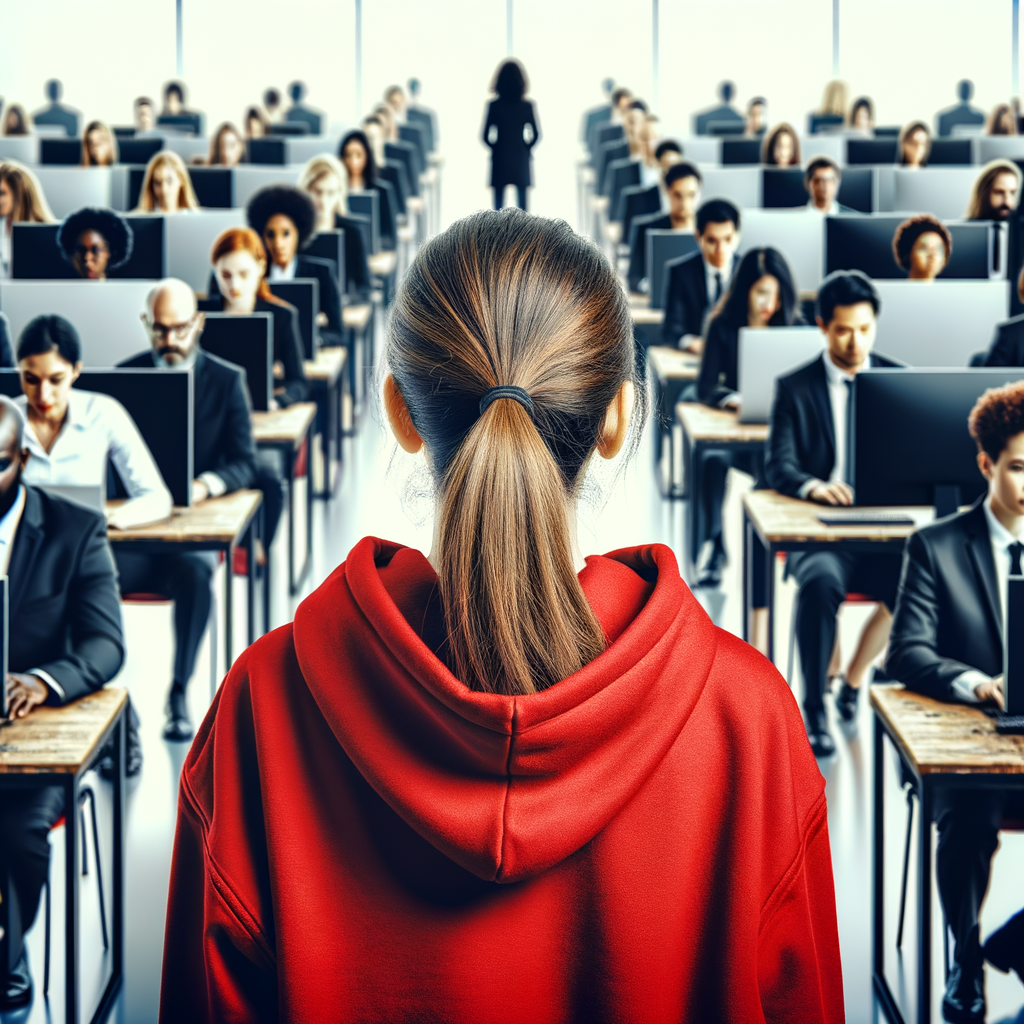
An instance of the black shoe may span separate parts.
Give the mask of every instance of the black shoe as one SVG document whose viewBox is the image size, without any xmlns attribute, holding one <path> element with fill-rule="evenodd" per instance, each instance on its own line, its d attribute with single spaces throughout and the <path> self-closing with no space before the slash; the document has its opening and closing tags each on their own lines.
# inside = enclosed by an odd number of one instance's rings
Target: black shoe
<svg viewBox="0 0 1024 1024">
<path fill-rule="evenodd" d="M 982 950 L 985 959 L 999 970 L 1005 973 L 1012 969 L 1024 981 L 1024 911 L 1023 909 L 989 937 Z"/>
<path fill-rule="evenodd" d="M 26 954 L 23 949 L 17 965 L 13 971 L 0 980 L 0 1010 L 10 1010 L 26 1006 L 32 1001 L 32 978 L 28 966 Z"/>
<path fill-rule="evenodd" d="M 951 1024 L 984 1024 L 986 1011 L 984 984 L 983 956 L 978 941 L 978 931 L 976 925 L 965 945 L 963 953 L 958 949 L 958 956 L 949 975 L 942 1003 L 942 1016 Z"/>
<path fill-rule="evenodd" d="M 188 712 L 186 694 L 184 690 L 172 686 L 168 698 L 166 709 L 166 721 L 162 734 L 164 739 L 172 741 L 189 741 L 193 736 L 193 728 Z"/>
<path fill-rule="evenodd" d="M 838 694 L 835 699 L 835 704 L 837 711 L 844 722 L 849 722 L 855 719 L 860 689 L 851 686 L 844 676 L 839 676 L 842 681 Z"/>
<path fill-rule="evenodd" d="M 806 727 L 808 738 L 812 751 L 816 757 L 827 757 L 833 755 L 836 750 L 835 743 L 829 729 L 825 710 L 817 710 L 806 712 L 807 723 Z"/>
<path fill-rule="evenodd" d="M 137 776 L 141 771 L 143 760 L 142 747 L 139 732 L 139 718 L 130 700 L 126 716 L 127 723 L 125 772 L 127 777 Z M 99 773 L 106 781 L 111 781 L 114 775 L 113 740 L 111 739 L 105 745 L 102 756 L 97 765 Z"/>
<path fill-rule="evenodd" d="M 699 575 L 697 586 L 701 588 L 716 588 L 721 585 L 722 569 L 727 560 L 727 556 L 721 534 L 714 539 L 710 555 Z"/>
</svg>

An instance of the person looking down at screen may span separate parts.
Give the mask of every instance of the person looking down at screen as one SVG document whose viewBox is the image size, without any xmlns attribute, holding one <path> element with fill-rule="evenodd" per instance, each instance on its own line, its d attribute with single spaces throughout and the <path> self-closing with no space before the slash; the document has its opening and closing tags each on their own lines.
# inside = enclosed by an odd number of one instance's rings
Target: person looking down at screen
<svg viewBox="0 0 1024 1024">
<path fill-rule="evenodd" d="M 863 96 L 857 98 L 852 104 L 849 121 L 850 127 L 860 132 L 868 133 L 874 130 L 874 110 L 872 100 L 868 97 Z"/>
<path fill-rule="evenodd" d="M 244 140 L 236 127 L 229 122 L 223 122 L 218 128 L 212 141 L 208 162 L 210 166 L 234 167 L 245 160 L 246 153 Z"/>
<path fill-rule="evenodd" d="M 111 128 L 103 122 L 97 120 L 88 123 L 83 133 L 82 140 L 82 153 L 81 166 L 85 167 L 96 166 L 112 166 L 118 162 L 118 148 L 115 135 Z"/>
<path fill-rule="evenodd" d="M 799 140 L 793 127 L 785 122 L 774 127 L 765 137 L 762 146 L 762 162 L 765 166 L 782 167 L 798 167 L 801 161 Z"/>
<path fill-rule="evenodd" d="M 911 121 L 900 132 L 897 143 L 897 165 L 905 168 L 919 169 L 927 166 L 932 142 L 931 133 L 927 125 L 922 121 Z"/>
<path fill-rule="evenodd" d="M 577 502 L 591 461 L 616 458 L 639 442 L 647 399 L 626 292 L 599 248 L 566 225 L 513 210 L 468 216 L 421 246 L 393 305 L 382 399 L 395 440 L 435 478 L 437 509 L 431 555 L 368 536 L 283 627 L 261 638 L 237 659 L 182 768 L 161 989 L 161 1019 L 167 1021 L 443 1021 L 459 1024 L 581 1020 L 837 1022 L 843 1017 L 843 993 L 823 779 L 810 754 L 791 692 L 768 661 L 713 623 L 683 582 L 670 549 L 657 543 L 584 558 L 577 542 Z M 544 949 L 526 972 L 508 949 Z M 309 970 L 309 949 L 316 943 L 318 970 Z"/>
<path fill-rule="evenodd" d="M 145 172 L 135 213 L 155 213 L 172 214 L 200 209 L 199 204 L 194 192 L 186 166 L 179 155 L 169 150 L 161 150 L 150 159 Z"/>
<path fill-rule="evenodd" d="M 918 281 L 933 281 L 946 268 L 952 253 L 952 238 L 946 226 L 931 214 L 923 214 L 907 219 L 898 226 L 894 235 L 892 245 L 895 261 L 900 268 L 908 272 L 908 279 Z"/>
<path fill-rule="evenodd" d="M 128 222 L 118 214 L 109 209 L 86 207 L 71 214 L 63 221 L 57 233 L 57 244 L 63 258 L 72 265 L 79 277 L 92 281 L 105 281 L 109 273 L 125 264 L 131 256 L 133 245 L 133 234 Z"/>
</svg>

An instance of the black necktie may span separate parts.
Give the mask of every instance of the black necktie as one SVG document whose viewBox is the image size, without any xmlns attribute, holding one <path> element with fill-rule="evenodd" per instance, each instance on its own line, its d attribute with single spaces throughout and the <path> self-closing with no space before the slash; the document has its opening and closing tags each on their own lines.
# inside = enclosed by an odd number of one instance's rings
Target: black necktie
<svg viewBox="0 0 1024 1024">
<path fill-rule="evenodd" d="M 993 251 L 993 271 L 997 273 L 1001 271 L 1001 264 L 1002 232 L 1003 224 L 994 221 L 993 226 L 994 253 Z"/>
<path fill-rule="evenodd" d="M 1022 575 L 1022 553 L 1024 553 L 1024 544 L 1018 541 L 1010 545 L 1008 549 L 1010 557 L 1010 576 L 1018 576 Z"/>
<path fill-rule="evenodd" d="M 720 272 L 715 272 L 715 290 L 713 302 L 717 303 L 721 297 L 722 291 L 722 277 Z"/>
</svg>

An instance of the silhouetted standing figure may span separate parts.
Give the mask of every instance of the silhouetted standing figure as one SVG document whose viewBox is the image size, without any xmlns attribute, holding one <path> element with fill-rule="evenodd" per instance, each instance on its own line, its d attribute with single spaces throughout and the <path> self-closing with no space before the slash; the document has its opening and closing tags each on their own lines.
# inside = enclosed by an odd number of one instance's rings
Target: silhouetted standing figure
<svg viewBox="0 0 1024 1024">
<path fill-rule="evenodd" d="M 482 138 L 491 150 L 491 185 L 494 191 L 494 207 L 499 210 L 503 205 L 504 190 L 507 185 L 515 185 L 517 190 L 517 204 L 523 211 L 527 209 L 526 190 L 532 183 L 531 153 L 540 136 L 533 102 L 524 98 L 528 88 L 528 80 L 522 65 L 514 59 L 508 59 L 498 67 L 491 88 L 497 97 L 489 103 Z"/>
<path fill-rule="evenodd" d="M 79 112 L 61 103 L 63 91 L 62 83 L 56 79 L 52 79 L 46 82 L 45 90 L 49 105 L 33 113 L 33 123 L 37 125 L 54 125 L 63 127 L 69 137 L 77 137 L 80 133 L 80 116 Z"/>
<path fill-rule="evenodd" d="M 735 94 L 735 85 L 729 81 L 723 81 L 719 86 L 720 105 L 695 115 L 694 120 L 694 131 L 696 135 L 706 135 L 709 131 L 709 124 L 713 122 L 726 122 L 745 123 L 745 117 L 730 104 Z"/>
<path fill-rule="evenodd" d="M 974 88 L 973 82 L 965 79 L 958 83 L 957 92 L 960 102 L 956 105 L 939 112 L 936 116 L 937 133 L 941 137 L 951 136 L 955 125 L 978 126 L 983 126 L 985 122 L 985 116 L 984 112 L 970 105 L 970 101 L 973 96 Z"/>
</svg>

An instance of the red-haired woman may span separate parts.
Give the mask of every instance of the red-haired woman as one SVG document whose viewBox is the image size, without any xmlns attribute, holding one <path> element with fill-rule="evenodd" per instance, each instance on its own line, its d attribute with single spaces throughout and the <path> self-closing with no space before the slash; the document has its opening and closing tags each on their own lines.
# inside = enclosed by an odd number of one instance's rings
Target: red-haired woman
<svg viewBox="0 0 1024 1024">
<path fill-rule="evenodd" d="M 308 394 L 308 385 L 305 373 L 297 309 L 273 295 L 266 280 L 267 260 L 263 244 L 258 234 L 250 228 L 234 228 L 224 231 L 216 240 L 210 257 L 219 293 L 199 302 L 199 309 L 238 315 L 266 312 L 273 315 L 275 402 L 282 407 L 305 400 Z"/>
<path fill-rule="evenodd" d="M 649 545 L 584 559 L 576 545 L 576 503 L 591 459 L 615 457 L 640 432 L 646 400 L 626 294 L 601 252 L 566 225 L 512 210 L 471 215 L 421 247 L 393 308 L 383 400 L 397 442 L 409 453 L 423 452 L 438 489 L 432 554 L 367 537 L 285 626 L 257 641 L 234 664 L 182 770 L 161 994 L 162 1021 L 560 1022 L 599 1021 L 840 1022 L 844 1008 L 824 787 L 790 689 L 766 659 L 713 624 L 684 583 L 669 547 Z"/>
</svg>

